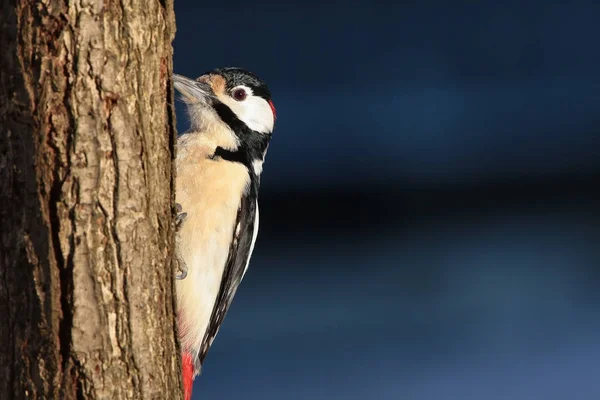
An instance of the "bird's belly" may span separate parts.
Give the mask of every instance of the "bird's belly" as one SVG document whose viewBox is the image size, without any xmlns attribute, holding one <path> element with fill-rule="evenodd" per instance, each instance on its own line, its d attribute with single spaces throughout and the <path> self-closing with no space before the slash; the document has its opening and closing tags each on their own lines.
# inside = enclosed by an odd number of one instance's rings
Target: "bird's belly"
<svg viewBox="0 0 600 400">
<path fill-rule="evenodd" d="M 247 189 L 249 182 L 248 172 L 244 166 L 238 163 L 205 159 L 201 161 L 183 163 L 185 168 L 178 167 L 177 176 L 176 200 L 188 215 L 180 231 L 179 251 L 187 265 L 188 273 L 186 279 L 176 281 L 178 318 L 179 330 L 182 347 L 195 356 L 200 349 L 220 287 L 224 267 L 228 257 L 230 244 L 233 236 L 241 195 Z"/>
</svg>

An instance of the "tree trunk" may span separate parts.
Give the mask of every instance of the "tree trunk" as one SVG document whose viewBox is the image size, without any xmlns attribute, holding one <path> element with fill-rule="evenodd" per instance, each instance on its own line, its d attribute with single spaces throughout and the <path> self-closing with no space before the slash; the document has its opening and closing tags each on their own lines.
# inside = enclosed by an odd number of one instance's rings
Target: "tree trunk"
<svg viewBox="0 0 600 400">
<path fill-rule="evenodd" d="M 162 399 L 181 398 L 180 365 L 174 311 L 172 253 L 173 156 L 175 137 L 172 82 L 173 0 L 0 0 L 0 395 L 1 399 Z"/>
</svg>

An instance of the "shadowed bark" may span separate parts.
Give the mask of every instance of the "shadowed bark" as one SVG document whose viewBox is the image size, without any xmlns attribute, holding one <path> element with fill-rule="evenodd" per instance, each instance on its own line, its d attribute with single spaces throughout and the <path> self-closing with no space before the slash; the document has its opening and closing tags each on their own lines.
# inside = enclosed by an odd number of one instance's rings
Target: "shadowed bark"
<svg viewBox="0 0 600 400">
<path fill-rule="evenodd" d="M 152 399 L 181 398 L 180 365 L 174 314 L 172 250 L 173 155 L 175 138 L 172 80 L 173 1 L 145 0 L 0 0 L 0 395 L 1 399 Z"/>
</svg>

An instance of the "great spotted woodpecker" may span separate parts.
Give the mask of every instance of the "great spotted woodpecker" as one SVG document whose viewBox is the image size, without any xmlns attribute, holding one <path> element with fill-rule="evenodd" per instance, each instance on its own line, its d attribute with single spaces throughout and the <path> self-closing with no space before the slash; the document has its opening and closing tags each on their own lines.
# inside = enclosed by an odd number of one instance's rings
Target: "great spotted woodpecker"
<svg viewBox="0 0 600 400">
<path fill-rule="evenodd" d="M 276 113 L 268 87 L 255 75 L 241 68 L 221 68 L 207 73 L 194 80 L 174 74 L 174 86 L 186 104 L 191 126 L 187 132 L 178 137 L 176 163 L 176 202 L 178 208 L 176 242 L 176 251 L 179 268 L 176 283 L 178 329 L 181 343 L 185 399 L 190 400 L 193 380 L 200 373 L 202 364 L 230 306 L 237 289 L 247 269 L 258 233 L 259 215 L 257 198 L 263 164 L 275 123 Z"/>
</svg>

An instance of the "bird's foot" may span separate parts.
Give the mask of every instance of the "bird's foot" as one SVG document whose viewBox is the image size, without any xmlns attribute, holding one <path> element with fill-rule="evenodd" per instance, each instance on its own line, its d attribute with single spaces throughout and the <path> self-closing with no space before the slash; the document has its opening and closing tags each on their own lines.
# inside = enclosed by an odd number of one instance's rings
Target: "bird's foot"
<svg viewBox="0 0 600 400">
<path fill-rule="evenodd" d="M 176 258 L 177 268 L 178 274 L 175 276 L 177 280 L 182 280 L 186 278 L 187 276 L 188 271 L 186 263 L 180 255 L 181 254 L 176 254 Z"/>
<path fill-rule="evenodd" d="M 176 280 L 182 280 L 186 278 L 188 270 L 185 262 L 181 254 L 180 249 L 180 231 L 183 224 L 187 216 L 187 212 L 182 212 L 182 207 L 179 203 L 175 203 L 175 214 L 176 212 L 175 221 L 175 257 L 176 265 L 178 273 L 176 276 Z"/>
</svg>

